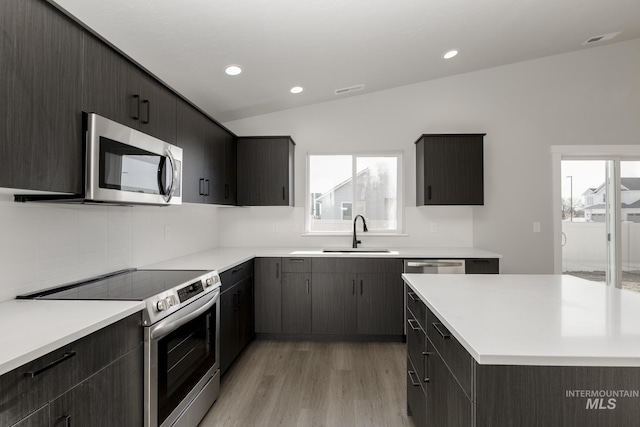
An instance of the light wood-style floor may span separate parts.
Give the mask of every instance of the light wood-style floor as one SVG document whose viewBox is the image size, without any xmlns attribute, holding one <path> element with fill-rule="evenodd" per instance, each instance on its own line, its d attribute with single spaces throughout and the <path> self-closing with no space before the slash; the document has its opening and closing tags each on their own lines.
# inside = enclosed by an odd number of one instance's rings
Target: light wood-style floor
<svg viewBox="0 0 640 427">
<path fill-rule="evenodd" d="M 406 349 L 403 343 L 343 343 L 267 341 L 260 340 L 251 343 L 222 378 L 220 396 L 199 427 L 230 426 L 236 427 L 259 426 L 389 426 L 396 427 L 413 425 L 406 413 Z"/>
</svg>

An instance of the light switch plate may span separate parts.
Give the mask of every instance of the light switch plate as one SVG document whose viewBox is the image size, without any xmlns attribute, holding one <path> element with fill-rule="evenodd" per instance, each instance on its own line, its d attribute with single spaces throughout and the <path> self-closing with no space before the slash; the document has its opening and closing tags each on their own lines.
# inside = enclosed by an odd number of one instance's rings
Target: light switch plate
<svg viewBox="0 0 640 427">
<path fill-rule="evenodd" d="M 541 223 L 537 221 L 534 221 L 533 224 L 533 232 L 536 233 L 540 233 L 541 231 Z"/>
</svg>

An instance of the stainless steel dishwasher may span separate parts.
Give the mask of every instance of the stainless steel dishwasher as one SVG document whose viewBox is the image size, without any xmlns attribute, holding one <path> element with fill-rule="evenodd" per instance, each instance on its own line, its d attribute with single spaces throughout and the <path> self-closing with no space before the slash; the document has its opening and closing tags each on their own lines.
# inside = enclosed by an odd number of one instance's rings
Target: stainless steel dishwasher
<svg viewBox="0 0 640 427">
<path fill-rule="evenodd" d="M 465 274 L 465 259 L 404 259 L 404 273 L 419 274 Z M 404 287 L 404 332 L 405 338 L 407 333 L 407 320 L 406 315 L 407 299 L 407 286 L 405 282 Z"/>
</svg>

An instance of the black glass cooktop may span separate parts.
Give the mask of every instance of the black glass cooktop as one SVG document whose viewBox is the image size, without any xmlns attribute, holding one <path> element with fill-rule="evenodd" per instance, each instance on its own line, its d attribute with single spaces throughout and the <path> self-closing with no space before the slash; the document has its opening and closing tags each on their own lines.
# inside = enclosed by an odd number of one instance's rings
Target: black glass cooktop
<svg viewBox="0 0 640 427">
<path fill-rule="evenodd" d="M 203 270 L 138 270 L 132 269 L 117 272 L 94 278 L 72 283 L 31 294 L 18 296 L 19 299 L 83 300 L 126 300 L 141 301 L 154 296 L 174 287 L 182 285 L 186 286 L 196 281 L 209 271 Z"/>
</svg>

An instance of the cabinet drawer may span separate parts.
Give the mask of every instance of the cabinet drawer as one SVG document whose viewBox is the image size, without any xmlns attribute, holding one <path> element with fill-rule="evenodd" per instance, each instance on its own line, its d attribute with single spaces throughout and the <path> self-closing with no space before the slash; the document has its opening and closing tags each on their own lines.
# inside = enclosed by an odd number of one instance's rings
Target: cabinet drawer
<svg viewBox="0 0 640 427">
<path fill-rule="evenodd" d="M 221 285 L 221 293 L 222 293 L 234 286 L 246 278 L 253 275 L 253 260 L 251 260 L 231 268 L 220 273 Z"/>
<path fill-rule="evenodd" d="M 427 308 L 427 336 L 455 378 L 469 398 L 471 398 L 471 382 L 473 359 L 463 346 L 459 342 L 431 311 Z"/>
<path fill-rule="evenodd" d="M 499 274 L 499 260 L 496 258 L 480 258 L 476 259 L 465 259 L 465 274 Z"/>
<path fill-rule="evenodd" d="M 427 407 L 426 394 L 416 376 L 414 367 L 413 367 L 410 359 L 408 357 L 407 362 L 407 406 L 416 427 L 424 427 L 427 425 L 426 416 Z"/>
<path fill-rule="evenodd" d="M 425 356 L 426 346 L 426 334 L 419 323 L 410 311 L 407 311 L 407 350 L 408 356 L 412 363 L 415 369 L 414 369 L 420 382 L 425 382 L 426 376 L 426 360 Z"/>
<path fill-rule="evenodd" d="M 1 376 L 0 383 L 0 425 L 11 425 L 87 378 L 142 343 L 142 317 L 140 312 L 115 323 L 43 356 Z"/>
<path fill-rule="evenodd" d="M 403 262 L 401 259 L 385 258 L 353 258 L 331 257 L 319 257 L 313 259 L 313 273 L 396 273 L 401 274 L 403 269 Z"/>
<path fill-rule="evenodd" d="M 407 287 L 407 307 L 412 313 L 416 320 L 426 332 L 427 319 L 426 318 L 426 305 L 422 302 L 417 294 L 409 287 Z"/>
<path fill-rule="evenodd" d="M 282 273 L 306 273 L 311 272 L 311 259 L 309 258 L 293 257 L 295 258 L 286 258 L 282 257 Z"/>
</svg>

